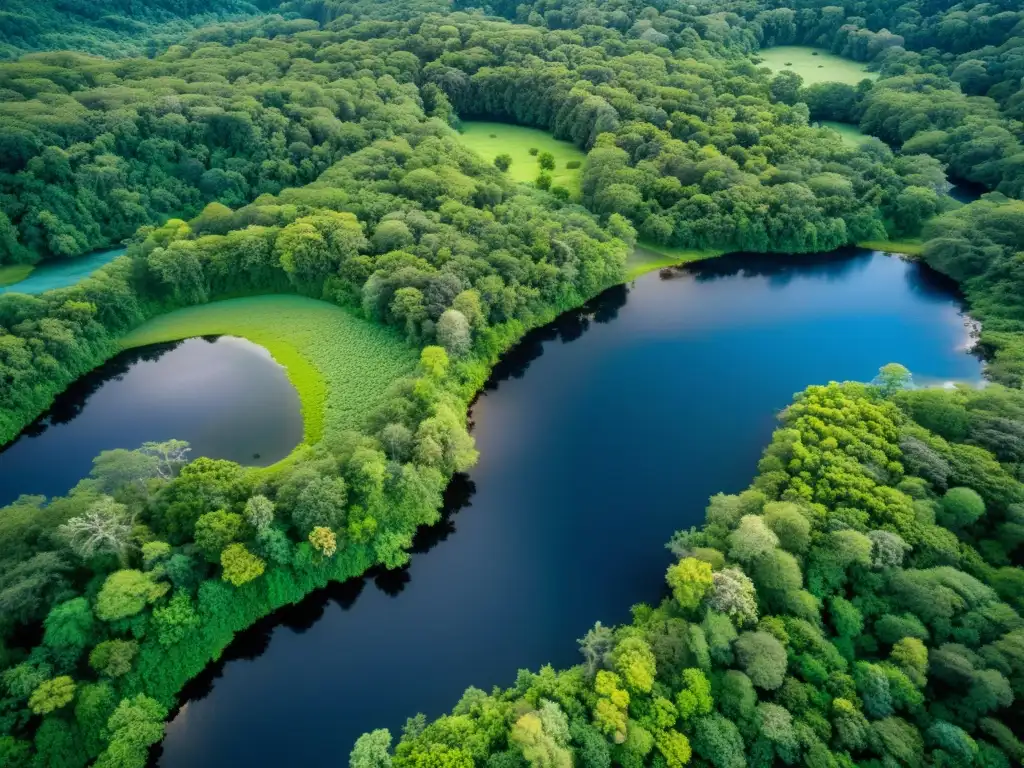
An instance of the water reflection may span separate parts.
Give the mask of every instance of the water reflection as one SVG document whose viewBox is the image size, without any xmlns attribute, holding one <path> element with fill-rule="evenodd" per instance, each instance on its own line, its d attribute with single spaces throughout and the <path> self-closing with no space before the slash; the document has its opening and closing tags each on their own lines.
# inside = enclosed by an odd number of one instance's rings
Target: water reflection
<svg viewBox="0 0 1024 768">
<path fill-rule="evenodd" d="M 285 606 L 236 635 L 219 660 L 207 666 L 205 670 L 184 687 L 177 713 L 186 710 L 189 705 L 207 698 L 231 661 L 255 661 L 267 651 L 275 631 L 282 627 L 299 636 L 308 631 L 322 619 L 327 608 L 332 604 L 347 612 L 354 608 L 370 583 L 389 597 L 397 597 L 411 581 L 410 562 L 403 567 L 392 570 L 376 567 L 362 576 L 342 582 L 333 582 L 309 595 L 299 603 Z M 440 520 L 434 525 L 417 530 L 410 552 L 413 558 L 425 555 L 455 533 L 455 515 L 470 506 L 475 489 L 473 481 L 466 474 L 456 474 L 444 492 L 444 503 Z M 160 764 L 163 747 L 158 744 L 151 756 L 149 766 Z"/>
<path fill-rule="evenodd" d="M 168 768 L 299 765 L 314 768 L 342 763 L 360 732 L 387 726 L 396 735 L 407 717 L 421 711 L 432 717 L 451 709 L 467 686 L 511 685 L 518 669 L 578 662 L 576 642 L 597 619 L 608 625 L 629 619 L 629 606 L 662 595 L 668 555 L 663 546 L 673 530 L 699 523 L 708 495 L 745 488 L 776 423 L 773 415 L 804 385 L 836 379 L 869 380 L 883 363 L 902 361 L 919 377 L 978 379 L 979 362 L 958 350 L 963 331 L 958 298 L 908 274 L 920 265 L 857 250 L 841 257 L 737 258 L 688 266 L 666 281 L 651 273 L 528 335 L 499 365 L 471 411 L 480 461 L 449 493 L 472 481 L 452 508 L 472 507 L 472 514 L 451 515 L 417 539 L 417 553 L 407 567 L 391 573 L 376 571 L 343 589 L 347 605 L 337 606 L 338 587 L 330 587 L 263 625 L 258 658 L 230 663 L 226 655 L 208 675 L 201 693 L 170 723 L 159 764 Z"/>
<path fill-rule="evenodd" d="M 770 277 L 770 285 L 779 289 L 784 288 L 795 279 L 803 280 L 813 278 L 835 281 L 846 279 L 851 273 L 868 269 L 874 252 L 866 249 L 848 248 L 828 253 L 792 254 L 770 254 L 736 253 L 683 265 L 672 269 L 685 276 L 691 276 L 700 284 L 725 278 L 742 277 Z"/>
<path fill-rule="evenodd" d="M 918 295 L 933 300 L 944 300 L 953 295 L 960 301 L 964 301 L 964 296 L 957 282 L 951 278 L 917 261 L 915 269 L 908 269 L 905 273 L 906 282 L 911 291 Z"/>
<path fill-rule="evenodd" d="M 521 379 L 532 363 L 542 355 L 547 342 L 558 340 L 566 344 L 579 339 L 590 327 L 592 323 L 610 323 L 618 317 L 619 310 L 627 304 L 629 289 L 624 285 L 618 285 L 607 290 L 578 308 L 564 313 L 549 324 L 529 332 L 511 349 L 506 353 L 493 369 L 482 391 L 496 391 L 501 383 L 510 379 Z"/>
<path fill-rule="evenodd" d="M 156 345 L 122 353 L 77 381 L 58 397 L 50 409 L 27 427 L 15 440 L 0 449 L 0 506 L 9 503 L 22 494 L 63 495 L 91 471 L 93 458 L 103 450 L 138 448 L 143 442 L 182 439 L 192 443 L 193 455 L 228 459 L 245 464 L 267 465 L 284 458 L 302 439 L 303 427 L 298 396 L 283 370 L 262 347 L 235 337 L 209 337 Z"/>
<path fill-rule="evenodd" d="M 22 430 L 23 435 L 35 437 L 40 436 L 51 426 L 70 423 L 82 413 L 92 396 L 108 383 L 122 381 L 127 373 L 139 362 L 155 362 L 181 345 L 183 341 L 173 341 L 125 351 L 75 381 L 56 399 L 51 407 Z M 0 447 L 0 454 L 14 443 Z M 213 342 L 213 338 L 204 340 Z"/>
</svg>

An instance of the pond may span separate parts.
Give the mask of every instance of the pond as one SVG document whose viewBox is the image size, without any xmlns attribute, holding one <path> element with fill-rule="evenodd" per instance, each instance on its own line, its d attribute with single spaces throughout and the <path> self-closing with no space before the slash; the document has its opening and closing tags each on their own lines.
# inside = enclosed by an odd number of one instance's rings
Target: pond
<svg viewBox="0 0 1024 768">
<path fill-rule="evenodd" d="M 517 669 L 578 663 L 576 642 L 597 619 L 608 625 L 627 620 L 631 604 L 660 599 L 669 556 L 663 545 L 675 529 L 700 524 L 708 495 L 744 489 L 782 409 L 807 384 L 835 379 L 870 380 L 884 363 L 899 361 L 911 368 L 920 382 L 979 381 L 981 364 L 966 351 L 970 341 L 960 301 L 947 282 L 923 266 L 863 250 L 829 256 L 731 256 L 649 275 L 607 292 L 587 306 L 528 336 L 499 366 L 471 411 L 481 461 L 467 476 L 458 478 L 449 489 L 449 517 L 421 535 L 409 567 L 328 588 L 246 632 L 191 686 L 156 759 L 163 768 L 344 764 L 355 739 L 366 730 L 387 726 L 397 738 L 405 718 L 421 711 L 432 718 L 450 709 L 470 684 L 485 689 L 514 682 Z"/>
<path fill-rule="evenodd" d="M 192 444 L 192 455 L 228 459 L 251 465 L 266 465 L 286 457 L 302 439 L 303 429 L 298 396 L 283 370 L 263 348 L 237 337 L 220 337 L 154 345 L 124 352 L 79 380 L 57 398 L 52 407 L 0 452 L 0 506 L 23 494 L 62 495 L 90 472 L 93 458 L 102 450 L 139 447 L 143 442 L 183 438 Z"/>
<path fill-rule="evenodd" d="M 48 262 L 37 266 L 25 280 L 6 286 L 0 286 L 0 294 L 11 292 L 37 294 L 53 289 L 67 287 L 77 283 L 126 252 L 124 247 L 102 251 L 98 251 L 81 256 L 62 260 Z"/>
<path fill-rule="evenodd" d="M 976 201 L 984 194 L 988 191 L 983 185 L 963 180 L 955 180 L 948 191 L 948 195 L 958 202 L 964 204 L 968 204 Z"/>
</svg>

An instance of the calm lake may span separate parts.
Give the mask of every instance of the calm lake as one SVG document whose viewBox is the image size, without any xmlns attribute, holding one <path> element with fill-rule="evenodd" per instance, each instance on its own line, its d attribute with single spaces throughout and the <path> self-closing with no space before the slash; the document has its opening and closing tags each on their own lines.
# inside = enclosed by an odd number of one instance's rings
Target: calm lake
<svg viewBox="0 0 1024 768">
<path fill-rule="evenodd" d="M 155 760 L 166 768 L 217 766 L 343 766 L 354 741 L 363 731 L 386 726 L 397 736 L 406 717 L 422 711 L 432 718 L 452 708 L 467 686 L 511 685 L 518 669 L 578 663 L 576 641 L 597 619 L 608 625 L 626 620 L 632 604 L 660 599 L 669 556 L 663 545 L 675 529 L 700 523 L 708 495 L 746 488 L 775 425 L 775 414 L 805 385 L 836 379 L 870 380 L 884 363 L 902 361 L 920 382 L 979 381 L 981 364 L 966 351 L 970 343 L 959 301 L 947 282 L 918 265 L 863 250 L 840 255 L 790 257 L 734 256 L 642 278 L 631 286 L 612 289 L 584 308 L 529 336 L 499 367 L 471 412 L 481 462 L 449 489 L 451 513 L 444 523 L 421 535 L 410 565 L 402 571 L 376 574 L 322 591 L 241 635 L 222 660 L 193 684 Z"/>
<path fill-rule="evenodd" d="M 194 456 L 230 459 L 244 464 L 266 465 L 284 458 L 302 439 L 303 429 L 298 396 L 283 370 L 265 349 L 242 339 L 223 336 L 215 340 L 195 339 L 126 351 L 81 379 L 59 396 L 50 410 L 25 429 L 21 436 L 0 451 L 0 506 L 23 494 L 62 495 L 90 472 L 93 458 L 101 451 L 116 448 L 136 449 L 144 442 L 176 438 L 190 441 Z"/>
</svg>

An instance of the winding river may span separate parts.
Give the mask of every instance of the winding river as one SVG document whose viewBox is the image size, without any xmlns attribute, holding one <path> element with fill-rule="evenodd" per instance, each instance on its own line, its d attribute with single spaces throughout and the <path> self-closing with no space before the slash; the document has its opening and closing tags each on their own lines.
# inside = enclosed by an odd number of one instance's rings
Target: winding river
<svg viewBox="0 0 1024 768">
<path fill-rule="evenodd" d="M 449 488 L 449 514 L 441 524 L 420 534 L 411 564 L 398 572 L 378 573 L 321 591 L 242 634 L 222 659 L 191 686 L 154 761 L 165 768 L 343 765 L 356 736 L 369 729 L 388 726 L 397 737 L 405 718 L 421 710 L 433 718 L 452 707 L 467 686 L 511 685 L 517 669 L 577 663 L 576 641 L 597 620 L 610 624 L 627 620 L 629 605 L 660 598 L 668 555 L 662 546 L 674 529 L 699 524 L 708 495 L 744 489 L 773 430 L 777 411 L 807 384 L 835 379 L 868 380 L 885 362 L 902 361 L 921 383 L 980 380 L 981 364 L 967 352 L 970 340 L 960 301 L 948 283 L 922 266 L 866 250 L 827 256 L 771 257 L 734 256 L 642 277 L 630 286 L 611 289 L 587 306 L 528 336 L 499 367 L 471 411 L 481 462 Z"/>
<path fill-rule="evenodd" d="M 0 286 L 0 294 L 11 292 L 31 294 L 38 294 L 49 290 L 71 286 L 79 282 L 126 252 L 126 248 L 115 248 L 91 253 L 76 257 L 44 263 L 37 267 L 26 279 L 8 286 Z"/>
<path fill-rule="evenodd" d="M 58 397 L 50 409 L 27 427 L 15 441 L 0 449 L 0 507 L 22 494 L 63 495 L 91 470 L 93 458 L 102 451 L 118 448 L 135 449 L 144 442 L 183 438 L 192 445 L 192 455 L 228 459 L 251 465 L 266 465 L 286 457 L 302 439 L 303 427 L 298 396 L 283 370 L 263 348 L 240 338 L 224 337 L 156 345 L 124 352 L 79 380 Z"/>
</svg>

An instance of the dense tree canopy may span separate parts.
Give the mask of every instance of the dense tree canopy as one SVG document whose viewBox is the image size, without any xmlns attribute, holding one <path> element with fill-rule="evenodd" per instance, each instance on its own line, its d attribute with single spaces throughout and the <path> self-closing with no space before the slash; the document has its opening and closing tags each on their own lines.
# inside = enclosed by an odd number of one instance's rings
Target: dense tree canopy
<svg viewBox="0 0 1024 768">
<path fill-rule="evenodd" d="M 642 21 L 626 30 L 583 23 L 570 29 L 518 26 L 464 14 L 329 25 L 325 31 L 287 25 L 278 17 L 209 29 L 149 60 L 110 61 L 71 54 L 34 54 L 0 66 L 0 132 L 4 142 L 0 179 L 0 263 L 67 257 L 125 239 L 139 226 L 197 214 L 211 200 L 234 208 L 261 195 L 313 180 L 334 161 L 380 138 L 401 134 L 421 119 L 420 109 L 451 122 L 476 116 L 542 127 L 591 151 L 584 180 L 583 202 L 600 215 L 618 213 L 631 220 L 645 238 L 669 245 L 750 250 L 817 251 L 892 234 L 914 234 L 937 209 L 946 184 L 942 168 L 928 153 L 957 165 L 941 148 L 970 144 L 953 133 L 939 141 L 936 125 L 923 132 L 935 144 L 922 145 L 914 132 L 892 138 L 883 108 L 870 105 L 876 91 L 918 93 L 890 77 L 854 99 L 868 129 L 891 141 L 918 141 L 912 155 L 896 158 L 884 146 L 848 147 L 836 135 L 808 127 L 807 100 L 824 118 L 832 108 L 814 94 L 785 96 L 766 70 L 758 69 L 742 49 L 724 56 L 719 41 L 681 11 L 665 11 L 653 26 Z M 212 233 L 222 227 L 217 209 L 208 209 L 202 227 Z M 999 168 L 984 176 L 960 173 L 995 186 L 1005 174 Z M 1001 167 L 1008 143 L 992 161 Z M 877 115 L 885 130 L 867 125 Z M 402 238 L 390 229 L 378 238 Z M 414 180 L 426 195 L 426 178 Z"/>
<path fill-rule="evenodd" d="M 423 118 L 412 101 L 411 124 L 402 135 L 378 140 L 335 163 L 313 185 L 286 189 L 235 210 L 214 203 L 189 222 L 179 219 L 140 230 L 125 256 L 78 285 L 32 298 L 14 293 L 0 297 L 4 376 L 2 422 L 8 436 L 16 433 L 33 406 L 112 353 L 122 333 L 166 309 L 246 293 L 293 291 L 324 298 L 393 328 L 424 352 L 416 377 L 397 382 L 385 404 L 356 432 L 333 433 L 302 451 L 280 471 L 262 475 L 226 461 L 187 458 L 187 446 L 177 441 L 100 454 L 89 477 L 63 499 L 23 497 L 0 514 L 0 613 L 4 638 L 0 745 L 53 766 L 77 766 L 98 755 L 98 765 L 141 766 L 179 689 L 228 643 L 235 632 L 328 581 L 358 575 L 374 564 L 402 566 L 416 528 L 436 521 L 446 479 L 471 465 L 477 456 L 465 425 L 465 407 L 500 354 L 524 332 L 620 280 L 633 230 L 622 217 L 612 217 L 605 228 L 583 208 L 507 182 L 495 167 L 462 148 L 445 122 Z M 42 643 L 33 648 L 18 645 L 42 624 Z M 629 662 L 630 679 L 644 675 L 644 658 Z M 63 748 L 66 741 L 88 745 L 78 751 Z"/>
<path fill-rule="evenodd" d="M 446 480 L 476 460 L 464 410 L 500 354 L 530 329 L 623 279 L 627 255 L 638 236 L 661 246 L 811 253 L 865 240 L 923 236 L 923 259 L 962 284 L 979 320 L 992 378 L 1017 387 L 1024 381 L 1021 245 L 1024 240 L 1020 9 L 1007 3 L 762 2 L 541 0 L 453 12 L 437 0 L 295 0 L 279 4 L 220 3 L 216 14 L 256 16 L 191 30 L 209 10 L 189 2 L 16 3 L 0 12 L 1 55 L 59 47 L 111 55 L 37 51 L 0 64 L 0 265 L 66 258 L 125 241 L 128 254 L 77 285 L 36 296 L 0 295 L 0 441 L 10 440 L 69 383 L 116 352 L 122 335 L 162 312 L 232 296 L 287 292 L 321 298 L 388 327 L 421 352 L 420 365 L 356 431 L 327 434 L 272 474 L 188 455 L 179 441 L 97 456 L 92 474 L 64 498 L 23 497 L 0 512 L 0 764 L 15 766 L 142 766 L 176 695 L 244 626 L 332 580 L 404 563 L 416 527 L 436 521 Z M 787 410 L 750 490 L 710 500 L 705 528 L 674 536 L 667 598 L 659 607 L 637 606 L 630 627 L 595 627 L 582 642 L 586 666 L 521 674 L 513 688 L 489 696 L 471 689 L 448 718 L 412 723 L 396 746 L 385 730 L 361 738 L 352 765 L 612 766 L 753 765 L 1007 767 L 1024 758 L 1014 706 L 1024 694 L 1021 545 L 1024 541 L 1024 406 L 1019 389 L 909 390 L 900 369 L 888 368 L 875 384 L 812 387 Z M 506 157 L 488 163 L 462 147 L 453 129 L 473 117 L 543 128 L 588 152 L 577 191 L 551 185 L 554 156 L 538 152 L 535 185 L 510 184 Z M 879 80 L 805 87 L 798 75 L 758 67 L 757 50 L 792 43 L 816 45 L 869 64 Z M 962 208 L 946 196 L 947 173 L 997 191 Z M 811 120 L 849 120 L 879 139 L 852 147 Z"/>
<path fill-rule="evenodd" d="M 0 15 L 0 58 L 12 58 L 26 51 L 68 49 L 114 57 L 142 54 L 177 42 L 194 28 L 227 19 L 245 18 L 277 5 L 276 0 L 218 0 L 213 4 L 194 0 L 92 0 L 87 2 L 63 0 L 6 0 Z"/>
<path fill-rule="evenodd" d="M 581 643 L 587 664 L 565 671 L 521 672 L 514 687 L 487 696 L 470 688 L 451 714 L 423 727 L 408 727 L 388 759 L 394 767 L 423 765 L 442 748 L 462 747 L 476 765 L 540 765 L 534 743 L 522 737 L 523 712 L 554 711 L 568 723 L 568 738 L 556 744 L 579 764 L 635 766 L 754 766 L 785 765 L 1011 766 L 1023 757 L 1017 708 L 1024 691 L 1024 605 L 1020 584 L 1023 536 L 1016 535 L 1024 485 L 1010 476 L 994 496 L 988 471 L 1017 472 L 965 438 L 949 442 L 908 416 L 925 412 L 913 402 L 921 394 L 959 408 L 967 405 L 1019 424 L 1024 397 L 1018 389 L 887 391 L 882 387 L 835 383 L 798 394 L 762 459 L 758 478 L 742 495 L 713 497 L 704 529 L 677 533 L 670 547 L 683 558 L 667 571 L 672 592 L 659 607 L 636 606 L 631 625 L 610 629 L 598 625 Z M 958 488 L 949 490 L 920 475 L 902 447 L 912 437 L 956 465 L 956 455 L 977 450 L 992 466 L 957 469 Z M 755 607 L 743 614 L 728 614 L 698 563 L 714 578 L 753 579 Z M 960 508 L 955 536 L 939 510 Z M 375 731 L 372 742 L 385 749 L 391 734 Z M 782 562 L 791 563 L 792 579 L 779 576 Z M 795 558 L 780 547 L 783 543 L 800 552 Z"/>
</svg>

